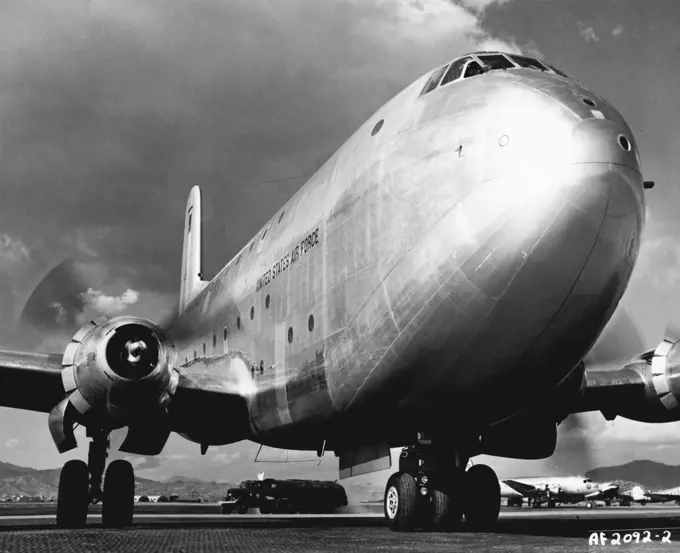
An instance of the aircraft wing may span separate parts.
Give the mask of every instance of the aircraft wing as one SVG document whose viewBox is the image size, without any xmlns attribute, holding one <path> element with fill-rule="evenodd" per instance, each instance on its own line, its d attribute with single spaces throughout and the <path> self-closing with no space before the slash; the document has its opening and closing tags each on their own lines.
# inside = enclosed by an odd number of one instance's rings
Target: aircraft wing
<svg viewBox="0 0 680 553">
<path fill-rule="evenodd" d="M 170 431 L 189 434 L 203 444 L 232 443 L 247 437 L 250 429 L 249 410 L 246 398 L 233 392 L 203 387 L 181 373 L 177 387 L 167 409 Z M 42 354 L 0 350 L 0 406 L 52 414 L 57 406 L 63 403 L 66 395 L 63 378 L 62 364 L 63 354 Z M 148 433 L 156 432 L 156 428 L 145 426 L 142 422 L 139 435 L 131 425 L 128 435 L 127 452 L 138 449 L 149 455 L 159 454 L 165 441 Z M 149 449 L 151 441 L 157 444 Z"/>
<path fill-rule="evenodd" d="M 611 370 L 586 368 L 583 375 L 579 397 L 570 412 L 601 411 L 606 419 L 611 420 L 618 416 L 641 422 L 657 423 L 679 421 L 680 414 L 680 340 L 676 341 L 665 338 L 654 350 L 649 350 L 630 361 L 619 369 Z"/>
<path fill-rule="evenodd" d="M 652 502 L 660 502 L 677 501 L 680 497 L 677 495 L 669 494 L 665 494 L 661 492 L 646 492 Z"/>
<path fill-rule="evenodd" d="M 0 350 L 0 406 L 48 413 L 65 395 L 61 371 L 62 354 L 40 354 Z"/>
<path fill-rule="evenodd" d="M 603 499 L 611 499 L 616 498 L 618 494 L 619 486 L 614 485 L 602 488 L 584 496 L 587 500 Z"/>
<path fill-rule="evenodd" d="M 540 490 L 534 486 L 529 484 L 514 480 L 504 480 L 503 482 L 512 489 L 526 497 L 540 495 Z"/>
<path fill-rule="evenodd" d="M 626 405 L 638 405 L 646 403 L 646 383 L 643 375 L 630 367 L 617 370 L 586 370 L 581 398 L 573 412 L 600 411 L 609 421 L 626 410 Z"/>
</svg>

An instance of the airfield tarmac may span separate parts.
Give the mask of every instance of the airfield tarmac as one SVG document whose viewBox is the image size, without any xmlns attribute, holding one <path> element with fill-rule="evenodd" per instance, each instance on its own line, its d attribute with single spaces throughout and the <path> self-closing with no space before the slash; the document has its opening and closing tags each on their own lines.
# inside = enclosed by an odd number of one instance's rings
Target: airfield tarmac
<svg viewBox="0 0 680 553">
<path fill-rule="evenodd" d="M 580 507 L 535 510 L 512 508 L 502 510 L 498 523 L 490 531 L 475 531 L 465 525 L 456 533 L 394 533 L 387 528 L 377 506 L 334 515 L 222 515 L 217 504 L 137 505 L 133 527 L 121 530 L 103 529 L 98 508 L 92 509 L 86 528 L 79 530 L 60 530 L 55 527 L 54 505 L 1 504 L 0 509 L 0 552 L 121 552 L 159 552 L 180 553 L 218 551 L 256 552 L 377 551 L 449 552 L 454 551 L 540 552 L 641 551 L 648 552 L 680 550 L 680 508 L 658 506 L 587 509 Z M 602 532 L 609 538 L 605 545 L 589 545 L 591 532 Z M 630 543 L 610 544 L 619 532 L 622 542 L 626 534 L 633 536 L 636 530 L 641 533 L 640 544 L 631 536 Z M 650 543 L 642 543 L 645 530 L 649 532 Z M 662 541 L 670 535 L 670 543 Z"/>
</svg>

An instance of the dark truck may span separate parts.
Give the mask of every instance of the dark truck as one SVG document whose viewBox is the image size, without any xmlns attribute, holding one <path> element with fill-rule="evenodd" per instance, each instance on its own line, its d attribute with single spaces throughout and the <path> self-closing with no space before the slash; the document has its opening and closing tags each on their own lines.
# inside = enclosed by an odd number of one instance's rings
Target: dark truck
<svg viewBox="0 0 680 553">
<path fill-rule="evenodd" d="M 347 498 L 344 488 L 336 482 L 292 479 L 288 480 L 278 480 L 269 478 L 261 481 L 251 480 L 242 482 L 239 487 L 229 489 L 222 505 L 222 513 L 227 514 L 235 512 L 244 514 L 251 508 L 258 508 L 261 514 L 282 513 L 292 514 L 299 513 L 333 513 L 336 509 L 348 505 Z"/>
</svg>

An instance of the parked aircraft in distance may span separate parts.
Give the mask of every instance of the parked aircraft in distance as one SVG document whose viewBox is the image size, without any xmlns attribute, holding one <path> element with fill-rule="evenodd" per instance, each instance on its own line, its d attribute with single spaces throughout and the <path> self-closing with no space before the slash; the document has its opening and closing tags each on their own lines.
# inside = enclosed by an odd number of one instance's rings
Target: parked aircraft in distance
<svg viewBox="0 0 680 553">
<path fill-rule="evenodd" d="M 538 507 L 544 503 L 551 508 L 556 506 L 557 504 L 587 502 L 587 507 L 591 508 L 595 505 L 595 501 L 602 501 L 609 502 L 617 497 L 619 486 L 611 483 L 595 483 L 591 479 L 580 476 L 567 476 L 565 477 L 537 477 L 506 479 L 501 482 L 522 497 L 526 497 L 531 506 Z"/>
<path fill-rule="evenodd" d="M 204 280 L 201 263 L 201 194 L 194 186 L 186 210 L 178 316 L 164 326 L 131 316 L 95 320 L 78 330 L 61 355 L 0 351 L 0 405 L 49 413 L 49 428 L 59 452 L 75 449 L 74 424 L 84 425 L 91 440 L 87 464 L 76 459 L 65 463 L 60 480 L 57 524 L 74 528 L 85 523 L 89 501 L 103 499 L 103 525 L 124 527 L 133 521 L 134 473 L 127 460 L 115 460 L 109 465 L 101 488 L 110 431 L 128 426 L 122 452 L 159 455 L 172 431 L 200 445 L 201 454 L 211 446 L 250 440 L 271 447 L 336 453 L 342 478 L 391 467 L 390 447 L 402 447 L 398 470 L 387 480 L 384 513 L 393 530 L 452 528 L 464 518 L 474 526 L 494 523 L 500 509 L 500 486 L 495 472 L 484 464 L 465 468 L 470 458 L 483 454 L 522 459 L 544 459 L 554 453 L 557 426 L 569 413 L 591 411 L 649 422 L 680 420 L 679 345 L 672 336 L 615 371 L 585 366 L 584 360 L 624 294 L 639 251 L 646 214 L 638 145 L 626 121 L 609 102 L 544 61 L 502 52 L 473 52 L 427 72 L 372 115 L 287 203 L 280 208 L 211 281 Z"/>
<path fill-rule="evenodd" d="M 656 491 L 645 490 L 642 486 L 636 485 L 628 491 L 619 493 L 619 498 L 621 502 L 630 503 L 638 503 L 644 506 L 648 503 L 665 503 L 671 501 L 675 501 L 680 503 L 680 487 L 679 487 Z"/>
<path fill-rule="evenodd" d="M 508 506 L 513 507 L 520 507 L 523 505 L 525 496 L 506 484 L 503 480 L 499 480 L 500 494 L 501 498 L 506 498 Z"/>
</svg>

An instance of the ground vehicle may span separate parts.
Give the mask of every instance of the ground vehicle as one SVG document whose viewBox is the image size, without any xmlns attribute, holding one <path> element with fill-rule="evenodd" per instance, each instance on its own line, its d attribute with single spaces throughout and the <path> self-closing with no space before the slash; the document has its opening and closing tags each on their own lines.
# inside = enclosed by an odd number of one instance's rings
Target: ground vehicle
<svg viewBox="0 0 680 553">
<path fill-rule="evenodd" d="M 252 481 L 244 481 L 239 488 L 229 488 L 222 504 L 222 514 L 230 514 L 236 510 L 240 514 L 246 514 L 251 505 L 252 501 L 251 489 L 250 485 Z"/>
<path fill-rule="evenodd" d="M 332 513 L 338 508 L 347 505 L 347 498 L 344 488 L 336 482 L 292 479 L 288 480 L 278 480 L 269 478 L 259 481 L 243 481 L 239 488 L 231 488 L 228 492 L 222 505 L 222 512 L 226 514 L 236 511 L 242 514 L 246 513 L 249 508 L 258 508 L 262 514 L 279 513 Z"/>
</svg>

